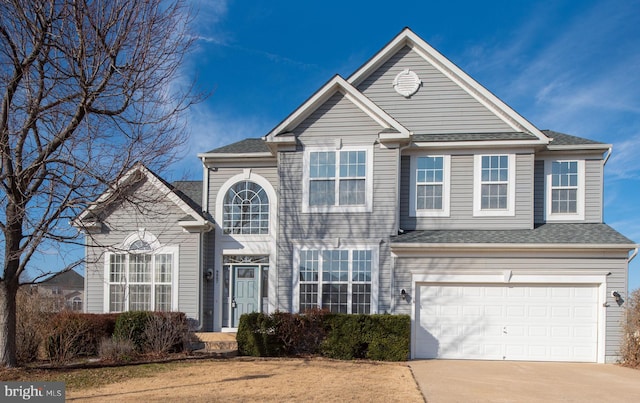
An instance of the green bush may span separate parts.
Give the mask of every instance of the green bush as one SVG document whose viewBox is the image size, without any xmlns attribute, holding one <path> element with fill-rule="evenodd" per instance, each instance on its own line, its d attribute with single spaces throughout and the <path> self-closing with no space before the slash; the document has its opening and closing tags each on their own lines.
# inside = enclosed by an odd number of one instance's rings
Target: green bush
<svg viewBox="0 0 640 403">
<path fill-rule="evenodd" d="M 115 340 L 130 340 L 134 345 L 137 352 L 143 352 L 146 346 L 145 331 L 148 321 L 153 313 L 146 311 L 128 311 L 120 314 L 116 321 L 113 336 Z"/>
<path fill-rule="evenodd" d="M 353 359 L 366 359 L 390 361 L 403 361 L 408 359 L 410 338 L 410 317 L 406 315 L 360 315 L 332 314 L 325 311 L 316 310 L 301 314 L 291 314 L 278 311 L 271 315 L 265 315 L 261 313 L 253 313 L 241 316 L 237 336 L 239 354 L 255 356 L 288 356 L 316 354 L 332 358 L 348 360 Z"/>
<path fill-rule="evenodd" d="M 283 355 L 283 349 L 277 338 L 275 325 L 276 321 L 273 316 L 263 314 L 258 312 L 248 314 L 244 314 L 240 318 L 236 339 L 238 343 L 238 352 L 240 355 L 255 356 L 278 356 Z"/>
</svg>

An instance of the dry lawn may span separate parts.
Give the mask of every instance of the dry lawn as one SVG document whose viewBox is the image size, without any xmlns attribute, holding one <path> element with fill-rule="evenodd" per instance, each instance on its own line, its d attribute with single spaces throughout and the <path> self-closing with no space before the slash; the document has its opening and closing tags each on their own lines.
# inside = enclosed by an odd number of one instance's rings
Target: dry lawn
<svg viewBox="0 0 640 403">
<path fill-rule="evenodd" d="M 226 401 L 239 402 L 246 401 L 275 402 L 291 401 L 310 402 L 373 402 L 424 402 L 423 397 L 406 363 L 354 362 L 338 361 L 318 358 L 306 359 L 238 359 L 199 361 L 148 377 L 132 379 L 95 388 L 79 390 L 66 390 L 67 401 L 109 402 L 172 401 L 207 402 Z"/>
</svg>

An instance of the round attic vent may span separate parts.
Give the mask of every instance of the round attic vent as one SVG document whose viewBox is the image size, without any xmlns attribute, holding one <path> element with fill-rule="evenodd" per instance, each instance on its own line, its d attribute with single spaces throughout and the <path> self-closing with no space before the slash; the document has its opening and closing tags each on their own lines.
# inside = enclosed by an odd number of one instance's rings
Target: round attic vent
<svg viewBox="0 0 640 403">
<path fill-rule="evenodd" d="M 396 92 L 405 97 L 409 97 L 416 93 L 419 88 L 421 84 L 421 80 L 415 72 L 405 69 L 396 76 L 393 82 L 393 86 Z"/>
</svg>

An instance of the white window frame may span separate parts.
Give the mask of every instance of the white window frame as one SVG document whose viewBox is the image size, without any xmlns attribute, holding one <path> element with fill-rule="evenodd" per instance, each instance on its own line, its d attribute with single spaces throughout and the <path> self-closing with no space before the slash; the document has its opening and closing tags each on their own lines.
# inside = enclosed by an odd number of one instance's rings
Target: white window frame
<svg viewBox="0 0 640 403">
<path fill-rule="evenodd" d="M 120 246 L 104 253 L 104 296 L 103 305 L 105 313 L 129 311 L 129 286 L 133 284 L 143 284 L 141 283 L 130 283 L 129 270 L 129 256 L 136 254 L 145 254 L 151 256 L 151 281 L 148 283 L 151 287 L 150 305 L 151 311 L 155 310 L 155 291 L 156 285 L 162 285 L 166 283 L 156 283 L 156 255 L 172 255 L 171 288 L 171 311 L 178 311 L 179 304 L 178 303 L 179 245 L 164 246 L 160 245 L 155 236 L 143 230 L 142 230 L 128 236 Z M 124 283 L 110 282 L 111 266 L 111 257 L 114 255 L 121 255 L 125 256 L 124 267 Z M 123 305 L 126 308 L 122 311 L 110 311 L 111 285 L 122 284 L 125 288 Z M 142 240 L 146 242 L 151 246 L 151 250 L 139 251 L 129 251 L 130 244 L 138 240 Z"/>
<path fill-rule="evenodd" d="M 302 208 L 302 213 L 323 212 L 372 212 L 373 184 L 373 147 L 369 146 L 345 146 L 332 148 L 326 147 L 314 147 L 305 149 L 303 157 Z M 335 196 L 338 201 L 340 196 L 339 190 L 340 176 L 339 178 L 340 160 L 340 151 L 364 151 L 366 156 L 365 191 L 365 203 L 360 205 L 343 205 L 313 206 L 309 204 L 310 192 L 310 159 L 311 153 L 320 152 L 334 152 L 336 156 Z"/>
<path fill-rule="evenodd" d="M 516 154 L 502 153 L 493 153 L 489 154 L 474 154 L 474 176 L 473 216 L 515 216 L 515 200 L 516 158 Z M 504 209 L 482 209 L 482 157 L 507 156 L 508 160 L 507 200 L 507 207 Z"/>
<path fill-rule="evenodd" d="M 371 287 L 370 314 L 378 313 L 379 272 L 379 244 L 365 243 L 355 243 L 343 244 L 339 246 L 330 243 L 316 242 L 301 245 L 294 246 L 293 265 L 293 294 L 292 296 L 294 312 L 299 312 L 300 308 L 300 251 L 315 250 L 319 251 L 318 270 L 318 287 L 317 306 L 322 307 L 322 286 L 324 283 L 322 277 L 322 252 L 328 250 L 347 250 L 349 253 L 349 272 L 347 303 L 347 312 L 351 314 L 352 310 L 353 284 L 363 284 L 363 282 L 353 281 L 353 250 L 371 250 Z"/>
<path fill-rule="evenodd" d="M 410 162 L 410 207 L 409 215 L 412 217 L 450 217 L 450 186 L 451 164 L 451 155 L 441 155 L 429 154 L 427 155 L 412 155 Z M 417 180 L 418 158 L 422 157 L 439 157 L 443 158 L 443 180 L 441 183 L 443 188 L 442 191 L 442 209 L 417 209 L 417 193 L 418 184 Z"/>
<path fill-rule="evenodd" d="M 555 158 L 544 160 L 545 179 L 545 203 L 544 208 L 546 221 L 580 221 L 585 219 L 585 185 L 586 181 L 585 164 L 585 160 L 581 159 L 570 159 L 572 158 L 560 159 Z M 552 213 L 552 192 L 553 188 L 552 183 L 552 167 L 554 162 L 577 162 L 578 173 L 577 180 L 577 209 L 576 213 Z"/>
</svg>

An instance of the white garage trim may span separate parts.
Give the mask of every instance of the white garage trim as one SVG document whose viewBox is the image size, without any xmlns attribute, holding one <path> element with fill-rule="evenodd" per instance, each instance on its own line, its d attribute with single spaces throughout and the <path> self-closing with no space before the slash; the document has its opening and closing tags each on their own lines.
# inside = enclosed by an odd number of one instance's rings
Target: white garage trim
<svg viewBox="0 0 640 403">
<path fill-rule="evenodd" d="M 412 295 L 417 296 L 418 287 L 429 284 L 436 286 L 443 286 L 456 284 L 495 285 L 530 285 L 541 286 L 546 285 L 551 286 L 592 285 L 597 288 L 597 363 L 605 363 L 606 311 L 606 280 L 608 272 L 587 272 L 577 269 L 565 269 L 567 270 L 549 271 L 542 272 L 501 270 L 474 272 L 476 273 L 450 271 L 446 273 L 412 274 Z M 411 311 L 412 329 L 411 354 L 412 358 L 416 358 L 417 344 L 417 329 L 420 324 L 418 315 L 420 301 L 416 298 L 412 298 L 413 307 Z"/>
</svg>

